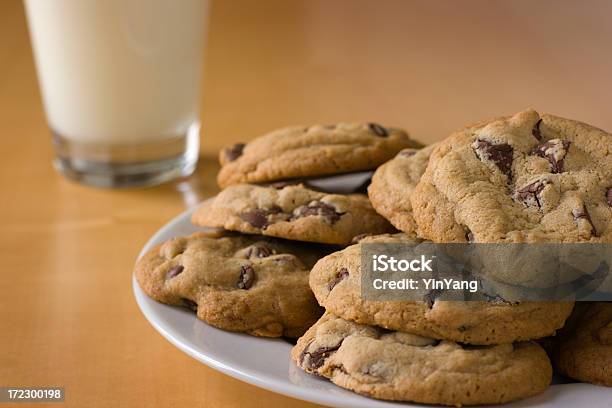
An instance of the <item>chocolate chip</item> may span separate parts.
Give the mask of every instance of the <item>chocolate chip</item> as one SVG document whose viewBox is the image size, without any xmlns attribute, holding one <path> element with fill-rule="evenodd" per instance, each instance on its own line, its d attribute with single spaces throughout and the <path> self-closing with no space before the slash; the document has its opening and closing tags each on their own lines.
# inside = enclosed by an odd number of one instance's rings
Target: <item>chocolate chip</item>
<svg viewBox="0 0 612 408">
<path fill-rule="evenodd" d="M 252 245 L 247 249 L 246 256 L 247 259 L 258 258 L 265 258 L 270 256 L 275 252 L 272 248 L 265 243 L 261 242 Z"/>
<path fill-rule="evenodd" d="M 564 160 L 570 146 L 570 142 L 559 139 L 552 139 L 532 149 L 531 154 L 548 159 L 551 166 L 551 173 L 559 173 L 563 172 Z"/>
<path fill-rule="evenodd" d="M 197 303 L 189 299 L 185 298 L 181 298 L 181 299 L 183 306 L 195 312 L 197 312 L 198 305 L 197 304 Z"/>
<path fill-rule="evenodd" d="M 417 152 L 417 150 L 413 149 L 404 149 L 398 153 L 399 156 L 406 157 L 410 157 L 414 156 Z"/>
<path fill-rule="evenodd" d="M 582 205 L 584 206 L 580 209 L 573 209 L 572 212 L 573 217 L 576 222 L 580 219 L 585 219 L 591 226 L 591 228 L 593 236 L 597 237 L 599 236 L 594 224 L 586 207 L 586 206 Z"/>
<path fill-rule="evenodd" d="M 436 300 L 443 292 L 442 290 L 438 289 L 432 289 L 425 295 L 424 296 L 423 300 L 426 304 L 430 310 L 433 306 Z"/>
<path fill-rule="evenodd" d="M 607 189 L 606 196 L 607 201 L 608 205 L 612 207 L 612 187 L 611 187 Z"/>
<path fill-rule="evenodd" d="M 272 207 L 266 210 L 269 216 L 270 215 L 275 215 L 282 214 L 283 212 L 282 208 L 276 205 L 273 205 Z"/>
<path fill-rule="evenodd" d="M 267 212 L 264 210 L 258 209 L 254 209 L 240 214 L 240 218 L 248 223 L 252 226 L 256 228 L 264 228 L 268 226 Z"/>
<path fill-rule="evenodd" d="M 542 204 L 540 200 L 540 194 L 549 183 L 550 185 L 550 181 L 546 180 L 538 180 L 518 190 L 514 194 L 514 199 L 522 202 L 525 206 L 529 206 L 534 204 L 541 208 Z"/>
<path fill-rule="evenodd" d="M 255 279 L 255 271 L 251 266 L 247 265 L 241 267 L 240 275 L 237 284 L 237 288 L 247 290 L 251 288 Z"/>
<path fill-rule="evenodd" d="M 270 224 L 269 219 L 269 215 L 278 214 L 282 212 L 282 208 L 275 206 L 269 209 L 256 209 L 250 210 L 240 214 L 240 218 L 248 223 L 252 226 L 256 228 L 265 229 Z"/>
<path fill-rule="evenodd" d="M 473 231 L 468 230 L 465 235 L 465 237 L 469 244 L 475 242 L 475 238 L 473 233 L 471 232 Z"/>
<path fill-rule="evenodd" d="M 540 129 L 540 125 L 542 121 L 542 119 L 539 119 L 534 125 L 532 129 L 532 134 L 539 142 L 542 138 L 542 137 Z"/>
<path fill-rule="evenodd" d="M 368 126 L 370 130 L 378 136 L 382 137 L 386 137 L 389 135 L 388 130 L 384 127 L 376 123 L 369 123 Z"/>
<path fill-rule="evenodd" d="M 331 282 L 328 283 L 328 290 L 330 291 L 338 284 L 343 280 L 349 276 L 349 272 L 348 269 L 343 267 L 336 274 L 334 278 Z"/>
<path fill-rule="evenodd" d="M 326 359 L 330 357 L 333 353 L 339 349 L 342 344 L 343 340 L 341 340 L 337 345 L 329 347 L 320 347 L 315 350 L 311 352 L 307 351 L 308 349 L 308 345 L 302 353 L 300 357 L 300 364 L 304 365 L 306 355 L 310 357 L 307 363 L 307 368 L 312 369 L 317 369 L 321 367 L 324 363 Z"/>
<path fill-rule="evenodd" d="M 243 152 L 245 145 L 244 143 L 237 143 L 230 147 L 225 148 L 224 153 L 228 161 L 233 161 L 240 157 L 243 153 Z"/>
<path fill-rule="evenodd" d="M 166 280 L 171 279 L 182 273 L 184 269 L 184 266 L 182 265 L 176 265 L 171 268 L 170 268 L 166 274 Z"/>
<path fill-rule="evenodd" d="M 333 206 L 330 205 L 321 201 L 316 200 L 311 202 L 307 205 L 303 205 L 296 208 L 293 212 L 292 219 L 296 219 L 305 217 L 310 216 L 321 216 L 328 222 L 332 224 L 338 221 L 343 213 L 338 213 Z"/>
<path fill-rule="evenodd" d="M 481 161 L 488 160 L 492 161 L 499 169 L 504 174 L 511 180 L 512 177 L 513 147 L 506 143 L 498 144 L 494 144 L 486 140 L 478 139 L 472 144 L 472 147 L 477 156 Z"/>
<path fill-rule="evenodd" d="M 470 329 L 472 327 L 468 325 L 462 325 L 457 328 L 457 330 L 460 332 L 464 332 Z"/>
</svg>

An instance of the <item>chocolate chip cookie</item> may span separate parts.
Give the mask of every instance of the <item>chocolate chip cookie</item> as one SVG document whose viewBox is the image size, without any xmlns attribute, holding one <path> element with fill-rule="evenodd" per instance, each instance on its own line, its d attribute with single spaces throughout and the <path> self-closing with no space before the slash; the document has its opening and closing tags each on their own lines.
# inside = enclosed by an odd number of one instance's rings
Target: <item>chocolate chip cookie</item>
<svg viewBox="0 0 612 408">
<path fill-rule="evenodd" d="M 375 172 L 368 190 L 368 195 L 376 211 L 388 220 L 398 229 L 405 232 L 412 232 L 416 230 L 416 226 L 412 212 L 410 197 L 426 168 L 432 151 L 436 145 L 432 145 L 420 150 L 413 148 L 404 149 L 391 160 L 379 167 Z"/>
<path fill-rule="evenodd" d="M 140 286 L 147 295 L 162 303 L 187 307 L 197 313 L 197 317 L 209 324 L 225 330 L 248 333 L 256 336 L 275 337 L 281 336 L 299 337 L 322 313 L 308 285 L 309 268 L 325 251 L 315 245 L 306 246 L 258 236 L 197 233 L 187 237 L 175 238 L 151 250 L 137 262 L 135 274 Z"/>
<path fill-rule="evenodd" d="M 573 302 L 528 302 L 512 303 L 493 296 L 489 301 L 448 301 L 435 299 L 439 292 L 434 290 L 424 293 L 422 301 L 376 301 L 363 299 L 361 292 L 361 245 L 369 243 L 414 243 L 416 238 L 403 234 L 368 237 L 341 251 L 333 253 L 318 261 L 311 271 L 310 278 L 310 285 L 320 305 L 328 311 L 346 319 L 364 324 L 375 325 L 388 329 L 408 332 L 439 339 L 446 339 L 465 343 L 485 345 L 535 339 L 554 334 L 556 330 L 562 327 L 573 308 Z"/>
<path fill-rule="evenodd" d="M 552 373 L 550 362 L 544 351 L 538 344 L 531 342 L 486 346 L 469 346 L 447 341 L 441 341 L 406 333 L 389 331 L 348 321 L 327 313 L 300 338 L 292 351 L 292 359 L 305 371 L 330 379 L 334 384 L 367 396 L 381 399 L 461 406 L 466 405 L 503 403 L 535 395 L 545 390 L 551 381 Z"/>
<path fill-rule="evenodd" d="M 441 143 L 432 153 L 427 169 L 410 197 L 419 235 L 436 242 L 612 242 L 612 135 L 587 124 L 546 114 L 541 115 L 533 110 L 526 110 L 509 118 L 494 120 L 485 125 L 469 128 L 452 135 Z"/>
<path fill-rule="evenodd" d="M 257 183 L 288 179 L 344 173 L 355 171 L 373 169 L 393 157 L 396 153 L 405 148 L 421 146 L 418 142 L 412 140 L 404 130 L 387 127 L 374 123 L 341 123 L 334 125 L 294 126 L 277 130 L 259 137 L 247 144 L 237 144 L 224 148 L 220 153 L 219 161 L 222 167 L 218 175 L 218 183 L 222 188 L 239 183 Z"/>
<path fill-rule="evenodd" d="M 587 304 L 578 304 L 575 312 L 569 320 L 566 328 L 555 339 L 553 358 L 556 368 L 562 373 L 574 379 L 612 387 L 612 303 L 599 302 Z"/>
<path fill-rule="evenodd" d="M 269 186 L 262 186 L 246 184 L 233 185 L 225 189 L 209 202 L 205 202 L 193 215 L 192 222 L 198 226 L 217 227 L 249 234 L 259 234 L 295 240 L 334 244 L 348 244 L 357 235 L 368 233 L 376 234 L 392 231 L 393 227 L 382 217 L 375 212 L 366 196 L 361 194 L 343 195 L 329 194 L 309 189 L 300 184 L 296 185 L 282 183 Z"/>
</svg>

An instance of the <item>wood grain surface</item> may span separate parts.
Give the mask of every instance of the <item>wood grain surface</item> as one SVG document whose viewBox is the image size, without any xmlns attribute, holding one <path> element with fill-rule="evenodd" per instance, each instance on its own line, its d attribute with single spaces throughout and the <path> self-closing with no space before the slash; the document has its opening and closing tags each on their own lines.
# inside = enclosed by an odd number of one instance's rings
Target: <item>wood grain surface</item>
<svg viewBox="0 0 612 408">
<path fill-rule="evenodd" d="M 143 190 L 114 191 L 89 188 L 66 181 L 51 168 L 52 147 L 40 100 L 23 7 L 19 0 L 2 0 L 0 8 L 0 386 L 65 386 L 67 407 L 155 407 L 178 406 L 221 407 L 306 407 L 311 405 L 250 386 L 207 368 L 170 345 L 142 318 L 131 293 L 131 271 L 137 253 L 149 237 L 170 218 L 216 192 L 216 153 L 222 145 L 250 138 L 279 126 L 369 119 L 406 128 L 424 142 L 436 141 L 463 125 L 487 117 L 511 113 L 529 106 L 612 129 L 612 104 L 611 3 L 603 0 L 583 1 L 404 1 L 326 0 L 222 1 L 213 2 L 206 58 L 202 113 L 203 126 L 201 158 L 196 174 L 185 180 Z"/>
</svg>

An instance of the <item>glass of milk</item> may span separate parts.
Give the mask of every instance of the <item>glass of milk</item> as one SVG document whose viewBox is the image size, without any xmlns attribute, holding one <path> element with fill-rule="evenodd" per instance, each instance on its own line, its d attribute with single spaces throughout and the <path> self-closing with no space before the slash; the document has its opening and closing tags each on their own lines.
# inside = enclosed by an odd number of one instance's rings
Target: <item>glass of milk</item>
<svg viewBox="0 0 612 408">
<path fill-rule="evenodd" d="M 91 185 L 107 187 L 123 187 L 152 185 L 192 173 L 198 160 L 199 142 L 199 124 L 198 117 L 208 0 L 25 0 L 30 32 L 47 119 L 52 133 L 56 153 L 55 167 L 69 178 Z"/>
</svg>

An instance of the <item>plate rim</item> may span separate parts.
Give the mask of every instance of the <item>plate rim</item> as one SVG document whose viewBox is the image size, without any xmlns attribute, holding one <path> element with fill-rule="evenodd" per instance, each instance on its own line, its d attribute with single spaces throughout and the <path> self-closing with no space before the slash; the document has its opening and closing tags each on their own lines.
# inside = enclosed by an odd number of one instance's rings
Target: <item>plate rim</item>
<svg viewBox="0 0 612 408">
<path fill-rule="evenodd" d="M 147 299 L 147 295 L 141 289 L 134 274 L 132 274 L 132 287 L 134 296 L 139 309 L 145 318 L 162 337 L 187 355 L 211 368 L 231 377 L 249 384 L 284 396 L 301 400 L 307 402 L 328 406 L 333 406 L 327 397 L 314 394 L 305 388 L 290 382 L 279 384 L 278 380 L 265 373 L 256 374 L 229 365 L 197 351 L 185 344 L 172 333 L 164 327 L 156 316 L 149 313 L 149 307 L 144 303 Z M 145 244 L 139 253 L 137 259 L 138 260 L 149 250 L 156 246 L 161 237 L 171 231 L 175 225 L 190 217 L 197 207 L 190 208 L 171 219 L 153 234 Z M 226 332 L 229 334 L 249 336 L 245 334 Z M 160 306 L 173 307 L 162 304 L 158 302 Z"/>
<path fill-rule="evenodd" d="M 369 401 L 371 405 L 395 407 L 401 406 L 418 407 L 435 407 L 441 405 L 426 405 L 408 401 L 389 401 L 369 398 L 338 386 L 338 390 L 349 394 L 346 403 L 340 400 L 344 395 L 330 395 L 325 392 L 317 393 L 311 389 L 288 381 L 283 382 L 264 372 L 242 367 L 236 367 L 225 363 L 191 347 L 180 339 L 163 325 L 162 319 L 153 312 L 147 302 L 153 302 L 162 307 L 172 308 L 172 306 L 166 305 L 149 298 L 142 290 L 137 281 L 134 273 L 132 273 L 132 289 L 135 300 L 140 311 L 145 318 L 158 333 L 171 344 L 192 358 L 219 372 L 249 384 L 284 396 L 312 403 L 328 406 L 338 406 L 353 407 L 351 399 L 357 398 L 365 404 Z M 197 206 L 186 210 L 169 220 L 150 237 L 142 248 L 138 255 L 137 261 L 148 251 L 161 242 L 164 235 L 171 235 L 172 230 L 185 221 L 190 222 L 191 215 L 197 208 Z M 545 396 L 541 393 L 540 395 L 496 406 L 505 406 L 509 407 L 517 405 L 524 406 L 541 406 L 532 399 Z M 550 385 L 549 390 L 554 387 L 558 391 L 571 385 L 576 388 L 605 389 L 607 388 L 585 383 L 564 384 Z M 538 401 L 547 406 L 550 402 L 554 406 L 559 403 L 563 404 L 563 399 L 559 402 L 554 394 L 549 400 Z M 229 332 L 207 325 L 210 329 L 221 330 L 224 334 L 237 336 L 252 337 L 246 334 Z M 281 341 L 277 339 L 264 339 L 268 341 Z M 536 404 L 529 404 L 530 400 Z M 567 403 L 573 403 L 570 399 Z M 599 405 L 595 404 L 591 408 Z"/>
</svg>

